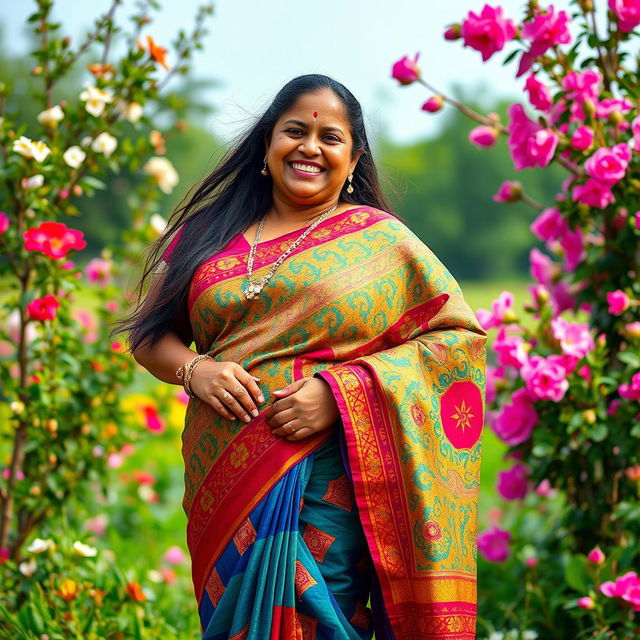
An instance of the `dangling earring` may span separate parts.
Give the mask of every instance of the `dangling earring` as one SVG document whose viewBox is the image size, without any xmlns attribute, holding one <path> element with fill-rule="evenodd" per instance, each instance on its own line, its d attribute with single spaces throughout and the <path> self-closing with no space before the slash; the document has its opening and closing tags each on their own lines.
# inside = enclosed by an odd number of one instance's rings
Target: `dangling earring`
<svg viewBox="0 0 640 640">
<path fill-rule="evenodd" d="M 350 174 L 348 177 L 349 183 L 346 190 L 349 194 L 353 193 L 354 189 L 352 185 L 353 175 L 354 174 Z"/>
<path fill-rule="evenodd" d="M 269 172 L 267 168 L 267 159 L 266 161 L 267 156 L 265 154 L 264 161 L 264 165 L 260 173 L 265 176 L 269 175 Z"/>
</svg>

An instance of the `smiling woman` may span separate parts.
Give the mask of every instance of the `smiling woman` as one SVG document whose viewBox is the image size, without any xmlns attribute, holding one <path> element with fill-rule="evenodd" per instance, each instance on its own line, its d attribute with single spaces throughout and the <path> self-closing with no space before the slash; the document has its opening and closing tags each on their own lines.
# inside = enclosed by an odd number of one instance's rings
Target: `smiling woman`
<svg viewBox="0 0 640 640">
<path fill-rule="evenodd" d="M 136 360 L 162 381 L 182 385 L 191 398 L 186 413 L 182 452 L 185 464 L 184 507 L 188 517 L 187 536 L 203 637 L 210 640 L 371 639 L 425 639 L 474 639 L 476 604 L 476 528 L 481 432 L 483 423 L 485 334 L 448 271 L 393 212 L 381 192 L 358 101 L 343 85 L 321 74 L 294 78 L 171 220 L 172 241 L 159 258 L 160 242 L 154 247 L 142 280 L 159 270 L 144 301 L 121 327 L 131 329 L 130 346 Z"/>
</svg>

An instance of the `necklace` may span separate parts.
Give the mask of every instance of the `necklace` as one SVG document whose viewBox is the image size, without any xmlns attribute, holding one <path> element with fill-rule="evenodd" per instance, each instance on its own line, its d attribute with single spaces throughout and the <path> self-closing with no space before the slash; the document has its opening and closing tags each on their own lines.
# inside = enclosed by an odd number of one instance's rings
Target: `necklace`
<svg viewBox="0 0 640 640">
<path fill-rule="evenodd" d="M 251 300 L 258 296 L 258 295 L 288 255 L 306 238 L 309 233 L 323 221 L 326 217 L 337 209 L 338 203 L 336 205 L 318 217 L 284 252 L 272 266 L 266 276 L 256 281 L 252 280 L 253 263 L 256 249 L 261 237 L 262 232 L 266 218 L 266 215 L 262 218 L 257 229 L 255 238 L 248 257 L 247 270 L 247 276 L 244 287 L 242 289 L 246 299 Z"/>
</svg>

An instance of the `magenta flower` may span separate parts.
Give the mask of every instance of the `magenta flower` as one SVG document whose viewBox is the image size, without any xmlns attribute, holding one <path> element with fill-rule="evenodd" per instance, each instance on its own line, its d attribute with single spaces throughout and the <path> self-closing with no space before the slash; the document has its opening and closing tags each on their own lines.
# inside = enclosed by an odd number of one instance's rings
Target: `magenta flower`
<svg viewBox="0 0 640 640">
<path fill-rule="evenodd" d="M 493 127 L 483 125 L 474 128 L 469 133 L 468 137 L 469 141 L 477 146 L 485 148 L 493 147 L 497 141 L 498 131 Z"/>
<path fill-rule="evenodd" d="M 571 146 L 576 150 L 582 151 L 588 149 L 592 146 L 594 138 L 594 131 L 589 127 L 585 125 L 580 125 L 575 131 L 570 140 Z"/>
<path fill-rule="evenodd" d="M 625 175 L 631 159 L 631 150 L 627 143 L 619 143 L 610 148 L 603 147 L 596 150 L 585 162 L 585 170 L 588 175 L 597 180 L 608 185 L 613 185 L 622 179 Z"/>
<path fill-rule="evenodd" d="M 2 212 L 0 212 L 0 234 L 5 234 L 8 229 L 10 225 L 9 217 L 8 217 L 6 213 Z"/>
<path fill-rule="evenodd" d="M 609 0 L 608 7 L 617 15 L 619 29 L 624 32 L 631 32 L 640 22 L 640 0 Z"/>
<path fill-rule="evenodd" d="M 587 323 L 571 323 L 562 318 L 558 317 L 553 319 L 551 324 L 554 337 L 559 341 L 563 354 L 580 359 L 595 348 L 595 344 Z"/>
<path fill-rule="evenodd" d="M 421 109 L 428 112 L 433 113 L 437 112 L 441 110 L 444 104 L 444 99 L 440 96 L 433 96 L 423 103 Z"/>
<path fill-rule="evenodd" d="M 588 69 L 584 71 L 569 71 L 562 80 L 562 88 L 567 94 L 566 98 L 579 104 L 589 100 L 595 103 L 598 99 L 601 91 L 602 83 L 602 76 L 598 70 L 594 69 Z"/>
<path fill-rule="evenodd" d="M 600 565 L 604 564 L 605 560 L 605 555 L 599 547 L 595 547 L 595 548 L 591 550 L 587 556 L 588 561 L 593 564 Z"/>
<path fill-rule="evenodd" d="M 511 536 L 509 532 L 500 528 L 495 524 L 489 529 L 484 531 L 477 536 L 477 543 L 478 549 L 484 558 L 490 562 L 503 562 L 509 557 L 510 551 L 509 544 L 511 540 Z"/>
<path fill-rule="evenodd" d="M 187 558 L 187 557 L 182 548 L 174 545 L 168 548 L 163 557 L 164 561 L 169 564 L 174 564 L 174 565 L 183 563 Z"/>
<path fill-rule="evenodd" d="M 520 77 L 529 70 L 536 57 L 543 55 L 548 49 L 556 45 L 569 43 L 571 38 L 568 28 L 569 17 L 564 10 L 557 13 L 553 6 L 549 6 L 547 9 L 537 12 L 533 19 L 523 25 L 522 34 L 524 38 L 531 41 L 530 49 L 524 53 L 521 59 L 516 77 Z"/>
<path fill-rule="evenodd" d="M 421 53 L 417 52 L 413 61 L 407 56 L 405 56 L 395 63 L 392 68 L 392 77 L 400 82 L 401 85 L 407 85 L 414 82 L 420 78 L 420 70 L 416 63 L 420 54 Z"/>
<path fill-rule="evenodd" d="M 141 407 L 145 415 L 145 419 L 147 427 L 150 431 L 158 433 L 158 432 L 162 432 L 165 428 L 165 424 L 160 416 L 156 407 L 152 405 L 148 405 Z"/>
<path fill-rule="evenodd" d="M 531 73 L 528 77 L 525 84 L 525 89 L 528 93 L 530 102 L 534 108 L 544 112 L 550 110 L 553 104 L 551 94 L 549 88 L 537 79 L 534 73 Z"/>
<path fill-rule="evenodd" d="M 492 428 L 498 438 L 510 446 L 515 446 L 527 441 L 531 436 L 533 430 L 538 422 L 538 414 L 535 409 L 531 398 L 525 389 L 519 389 L 511 395 L 511 404 L 504 405 L 500 413 L 495 419 L 493 423 Z"/>
<path fill-rule="evenodd" d="M 585 596 L 578 599 L 577 602 L 578 607 L 585 609 L 591 609 L 595 608 L 595 603 L 592 598 L 588 596 Z"/>
<path fill-rule="evenodd" d="M 496 337 L 492 346 L 493 350 L 496 351 L 498 364 L 502 366 L 512 366 L 518 369 L 526 362 L 528 358 L 524 339 L 519 336 L 507 335 L 505 327 L 501 327 Z"/>
<path fill-rule="evenodd" d="M 512 21 L 503 17 L 502 12 L 502 7 L 492 7 L 486 4 L 479 15 L 471 11 L 462 23 L 460 33 L 464 40 L 464 45 L 475 49 L 481 52 L 483 61 L 487 61 L 494 53 L 503 49 L 506 42 L 515 36 L 516 30 Z"/>
<path fill-rule="evenodd" d="M 528 469 L 523 463 L 516 463 L 511 469 L 504 471 L 498 473 L 497 491 L 505 500 L 515 500 L 522 499 L 526 496 L 528 489 L 527 477 L 528 473 Z"/>
<path fill-rule="evenodd" d="M 105 286 L 109 284 L 111 280 L 111 262 L 100 258 L 93 258 L 87 265 L 85 271 L 87 278 L 90 282 Z"/>
<path fill-rule="evenodd" d="M 581 229 L 576 229 L 575 231 L 565 233 L 560 239 L 560 244 L 564 250 L 565 254 L 565 270 L 569 272 L 574 271 L 579 264 L 583 261 L 585 252 L 584 249 L 584 238 Z"/>
<path fill-rule="evenodd" d="M 564 396 L 569 387 L 569 383 L 566 377 L 567 373 L 562 355 L 552 355 L 545 357 L 536 355 L 531 357 L 523 366 L 520 371 L 527 389 L 535 399 L 548 400 L 559 402 Z"/>
<path fill-rule="evenodd" d="M 554 240 L 564 235 L 569 232 L 569 226 L 567 221 L 563 217 L 558 208 L 552 207 L 543 210 L 537 218 L 531 223 L 530 228 L 533 233 L 542 241 L 549 241 Z"/>
<path fill-rule="evenodd" d="M 536 248 L 532 248 L 529 255 L 530 261 L 530 272 L 533 278 L 540 284 L 551 290 L 552 284 L 556 276 L 560 271 L 559 266 L 551 260 L 551 258 Z"/>
<path fill-rule="evenodd" d="M 618 597 L 629 603 L 634 611 L 640 611 L 640 580 L 636 572 L 630 571 L 616 578 L 615 582 L 609 581 L 605 582 L 600 585 L 600 590 L 602 594 L 608 597 Z"/>
<path fill-rule="evenodd" d="M 508 143 L 516 170 L 537 166 L 542 167 L 547 166 L 553 157 L 559 140 L 558 135 L 550 129 L 544 129 L 538 124 L 527 117 L 521 104 L 516 103 L 509 106 L 508 113 L 510 119 L 508 127 L 509 136 Z"/>
<path fill-rule="evenodd" d="M 596 118 L 603 119 L 609 118 L 612 113 L 617 112 L 620 114 L 625 114 L 629 112 L 633 109 L 633 102 L 627 98 L 620 99 L 616 98 L 605 98 L 595 104 L 596 110 L 595 112 Z"/>
<path fill-rule="evenodd" d="M 612 292 L 607 292 L 606 297 L 608 305 L 608 311 L 613 315 L 620 315 L 629 308 L 630 302 L 629 296 L 622 290 L 619 289 Z"/>
<path fill-rule="evenodd" d="M 453 41 L 457 40 L 461 38 L 461 24 L 453 24 L 447 28 L 444 34 L 444 39 L 449 41 Z"/>
<path fill-rule="evenodd" d="M 28 303 L 26 307 L 26 311 L 30 318 L 39 321 L 53 320 L 56 316 L 57 310 L 60 304 L 56 297 L 52 294 L 46 294 L 44 297 L 35 299 Z"/>
<path fill-rule="evenodd" d="M 638 151 L 640 150 L 640 114 L 633 119 L 631 123 L 631 129 L 634 137 L 633 141 L 635 150 Z"/>
<path fill-rule="evenodd" d="M 618 387 L 618 391 L 621 397 L 632 400 L 640 400 L 640 371 L 633 375 L 630 384 L 623 383 Z"/>
<path fill-rule="evenodd" d="M 591 207 L 602 209 L 615 202 L 615 198 L 612 192 L 609 184 L 602 182 L 593 178 L 589 178 L 584 185 L 577 185 L 573 188 L 572 195 L 573 200 L 587 205 Z"/>
<path fill-rule="evenodd" d="M 495 202 L 514 202 L 518 201 L 522 198 L 523 192 L 522 183 L 515 181 L 504 181 L 498 191 L 492 198 Z"/>
<path fill-rule="evenodd" d="M 504 290 L 492 304 L 492 310 L 478 309 L 475 314 L 484 329 L 488 329 L 501 326 L 502 323 L 511 321 L 516 318 L 514 311 L 513 312 L 514 297 L 512 293 Z"/>
</svg>

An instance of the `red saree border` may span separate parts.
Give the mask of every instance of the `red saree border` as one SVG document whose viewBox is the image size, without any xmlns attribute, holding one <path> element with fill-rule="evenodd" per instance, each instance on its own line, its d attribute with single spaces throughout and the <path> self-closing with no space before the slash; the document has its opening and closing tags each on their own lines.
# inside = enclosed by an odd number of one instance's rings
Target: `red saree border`
<svg viewBox="0 0 640 640">
<path fill-rule="evenodd" d="M 393 452 L 394 443 L 388 413 L 383 410 L 381 388 L 375 373 L 365 362 L 353 362 L 317 373 L 331 386 L 341 415 L 355 495 L 360 517 L 379 581 L 386 612 L 395 637 L 410 640 L 440 640 L 444 637 L 471 640 L 475 639 L 476 617 L 476 579 L 455 571 L 446 571 L 422 577 L 414 568 L 413 549 L 405 543 L 410 537 L 405 519 L 404 501 L 400 493 L 400 473 L 397 457 Z"/>
<path fill-rule="evenodd" d="M 187 530 L 187 542 L 192 560 L 192 576 L 196 598 L 199 604 L 205 588 L 207 577 L 226 546 L 244 520 L 267 493 L 295 464 L 313 452 L 333 434 L 329 429 L 317 435 L 295 442 L 274 436 L 262 414 L 244 426 L 206 475 L 194 497 L 188 517 Z"/>
</svg>

